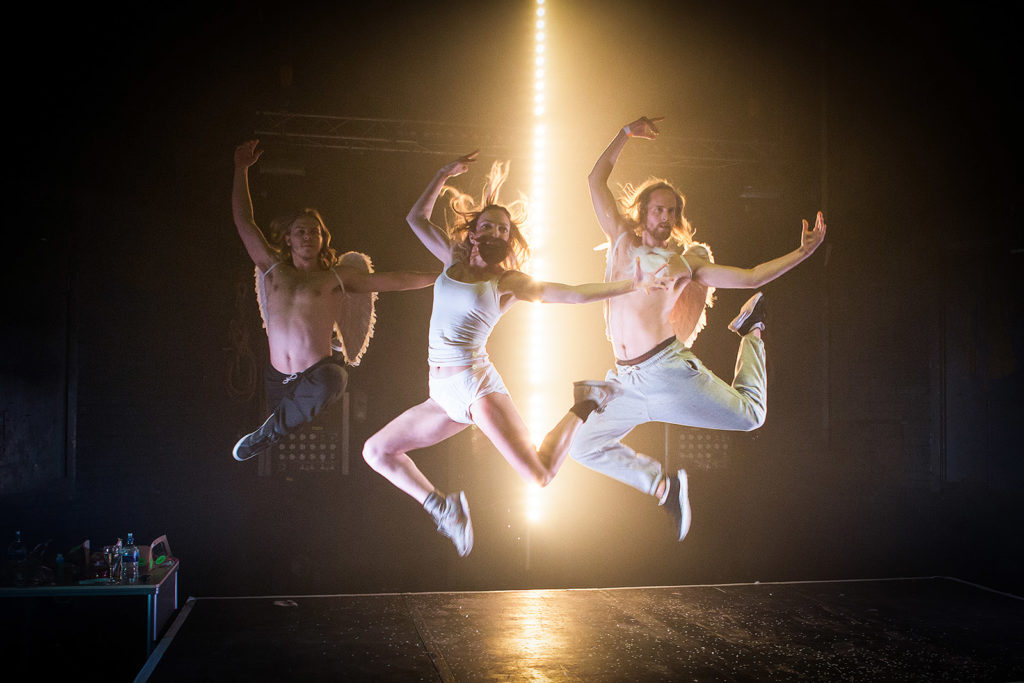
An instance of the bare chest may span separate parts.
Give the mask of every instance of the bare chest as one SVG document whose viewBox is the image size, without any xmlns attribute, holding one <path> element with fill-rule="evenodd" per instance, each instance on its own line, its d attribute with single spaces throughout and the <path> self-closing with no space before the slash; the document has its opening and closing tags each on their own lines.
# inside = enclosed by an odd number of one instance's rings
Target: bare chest
<svg viewBox="0 0 1024 683">
<path fill-rule="evenodd" d="M 271 301 L 291 306 L 298 305 L 315 305 L 319 303 L 328 303 L 336 300 L 342 293 L 341 285 L 332 271 L 324 271 L 306 272 L 293 269 L 278 269 L 268 275 L 267 282 L 267 296 Z"/>
<path fill-rule="evenodd" d="M 624 328 L 642 329 L 653 326 L 661 326 L 667 324 L 671 310 L 689 279 L 678 279 L 668 288 L 640 290 L 608 300 L 613 321 L 618 321 Z M 613 281 L 633 278 L 636 267 L 636 245 L 624 239 L 613 255 L 611 274 L 609 279 Z M 644 270 L 653 270 L 656 264 L 644 263 Z"/>
</svg>

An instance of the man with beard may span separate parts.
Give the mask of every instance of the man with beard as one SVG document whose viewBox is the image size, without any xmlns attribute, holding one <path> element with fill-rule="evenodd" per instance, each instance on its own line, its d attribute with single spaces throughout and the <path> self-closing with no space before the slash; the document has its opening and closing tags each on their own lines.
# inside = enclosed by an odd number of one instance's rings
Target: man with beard
<svg viewBox="0 0 1024 683">
<path fill-rule="evenodd" d="M 812 229 L 804 219 L 798 249 L 749 269 L 715 264 L 709 247 L 693 240 L 694 230 L 683 214 L 685 201 L 681 193 L 664 179 L 651 178 L 637 187 L 625 186 L 625 196 L 617 202 L 607 183 L 618 157 L 631 136 L 654 140 L 659 133 L 656 123 L 662 119 L 641 118 L 623 127 L 597 161 L 589 177 L 592 200 L 600 224 L 608 239 L 606 281 L 621 278 L 638 258 L 646 271 L 655 271 L 673 281 L 670 287 L 643 295 L 632 293 L 607 301 L 607 329 L 617 362 L 605 379 L 618 383 L 623 391 L 581 427 L 569 451 L 577 462 L 655 497 L 673 519 L 674 532 L 680 542 L 687 534 L 691 520 L 686 471 L 664 472 L 660 463 L 620 443 L 635 426 L 651 421 L 703 428 L 749 431 L 762 426 L 766 413 L 765 349 L 761 336 L 765 326 L 762 292 L 757 292 L 747 301 L 729 327 L 741 337 L 734 378 L 731 386 L 710 372 L 689 348 L 706 322 L 705 309 L 711 304 L 714 287 L 755 289 L 775 279 L 808 258 L 824 239 L 826 227 L 820 211 Z"/>
<path fill-rule="evenodd" d="M 348 377 L 341 363 L 357 365 L 371 338 L 376 292 L 418 289 L 432 284 L 437 272 L 373 272 L 368 256 L 351 251 L 339 257 L 330 245 L 331 235 L 318 212 L 308 208 L 273 221 L 267 237 L 254 221 L 247 171 L 262 155 L 255 140 L 240 144 L 235 150 L 232 198 L 233 217 L 238 233 L 256 268 L 257 293 L 269 344 L 270 364 L 265 373 L 268 403 L 273 412 L 258 429 L 242 437 L 233 448 L 233 457 L 240 462 L 252 458 L 314 418 L 343 395 Z"/>
<path fill-rule="evenodd" d="M 549 484 L 565 460 L 570 442 L 588 416 L 601 411 L 620 389 L 615 382 L 575 382 L 573 405 L 537 447 L 486 350 L 486 342 L 498 319 L 518 301 L 578 304 L 622 296 L 637 289 L 657 285 L 656 276 L 644 276 L 637 264 L 628 276 L 614 282 L 571 285 L 536 280 L 520 271 L 528 249 L 520 228 L 524 215 L 522 201 L 499 204 L 499 191 L 508 174 L 508 164 L 493 164 L 480 202 L 446 184 L 448 179 L 466 172 L 477 156 L 476 151 L 441 168 L 410 211 L 407 220 L 417 236 L 444 266 L 436 281 L 428 342 L 428 399 L 402 413 L 366 441 L 362 456 L 371 467 L 420 504 L 432 516 L 438 531 L 452 540 L 460 557 L 468 555 L 473 545 L 473 530 L 465 492 L 444 495 L 420 470 L 407 453 L 439 443 L 474 423 L 522 478 L 541 487 Z M 447 229 L 430 221 L 436 201 L 442 193 L 450 194 L 450 207 L 457 219 Z"/>
</svg>

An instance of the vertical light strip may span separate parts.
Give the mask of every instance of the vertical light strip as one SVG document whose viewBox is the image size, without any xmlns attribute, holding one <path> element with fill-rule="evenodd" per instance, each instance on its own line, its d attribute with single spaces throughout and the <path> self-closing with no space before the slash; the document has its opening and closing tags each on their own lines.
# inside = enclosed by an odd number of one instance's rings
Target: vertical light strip
<svg viewBox="0 0 1024 683">
<path fill-rule="evenodd" d="M 532 124 L 530 214 L 530 244 L 533 255 L 530 273 L 538 279 L 550 279 L 549 261 L 544 255 L 547 249 L 548 235 L 548 175 L 547 140 L 548 132 L 547 85 L 548 61 L 547 49 L 548 19 L 545 0 L 536 0 L 535 15 L 532 105 Z M 534 443 L 539 446 L 544 434 L 551 428 L 549 383 L 551 360 L 545 332 L 550 330 L 550 308 L 543 304 L 533 304 L 527 321 L 526 368 L 530 390 L 526 419 Z M 526 496 L 526 514 L 529 522 L 538 522 L 542 514 L 539 488 L 530 484 Z"/>
<path fill-rule="evenodd" d="M 530 231 L 531 249 L 534 255 L 531 270 L 533 276 L 542 279 L 550 279 L 548 261 L 545 257 L 548 225 L 547 214 L 547 104 L 546 99 L 547 51 L 547 10 L 544 0 L 536 0 L 534 35 L 534 72 L 532 98 L 532 123 L 530 213 Z M 549 354 L 545 352 L 545 324 L 548 312 L 542 303 L 531 306 L 526 337 L 528 353 L 530 397 L 526 422 L 537 445 L 551 425 L 547 425 L 546 394 L 545 383 L 549 375 Z"/>
</svg>

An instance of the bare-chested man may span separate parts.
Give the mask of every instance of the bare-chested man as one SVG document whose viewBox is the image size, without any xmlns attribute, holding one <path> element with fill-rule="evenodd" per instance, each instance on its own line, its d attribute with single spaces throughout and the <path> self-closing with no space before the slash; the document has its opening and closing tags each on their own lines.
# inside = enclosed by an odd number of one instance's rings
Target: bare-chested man
<svg viewBox="0 0 1024 683">
<path fill-rule="evenodd" d="M 400 272 L 372 273 L 367 258 L 350 252 L 340 261 L 330 243 L 331 236 L 318 212 L 306 208 L 293 215 L 273 222 L 269 240 L 254 222 L 247 170 L 262 156 L 255 140 L 241 144 L 235 149 L 232 206 L 234 222 L 245 247 L 257 269 L 257 287 L 269 344 L 270 364 L 265 373 L 268 401 L 273 411 L 259 428 L 239 439 L 233 450 L 234 459 L 242 461 L 252 458 L 303 425 L 344 394 L 348 374 L 333 356 L 332 340 L 339 345 L 345 361 L 356 365 L 369 339 L 368 325 L 372 324 L 372 292 L 418 289 L 432 285 L 438 272 Z M 355 301 L 363 304 L 363 333 L 345 339 Z M 360 293 L 368 293 L 364 298 L 354 299 Z"/>
<path fill-rule="evenodd" d="M 764 328 L 762 292 L 757 293 L 747 301 L 729 327 L 741 337 L 733 384 L 729 385 L 709 371 L 689 349 L 705 322 L 705 308 L 715 287 L 756 289 L 784 274 L 810 256 L 824 239 L 826 227 L 820 211 L 812 229 L 804 219 L 798 249 L 749 269 L 714 264 L 709 248 L 693 241 L 693 229 L 683 216 L 684 198 L 669 182 L 653 178 L 636 188 L 626 187 L 626 197 L 618 202 L 607 184 L 614 165 L 630 136 L 654 140 L 658 136 L 657 119 L 641 118 L 623 127 L 597 161 L 588 179 L 598 220 L 609 241 L 607 280 L 627 278 L 638 256 L 646 269 L 674 279 L 674 287 L 645 294 L 632 293 L 608 300 L 607 325 L 617 363 L 606 379 L 619 381 L 626 390 L 583 424 L 571 447 L 570 457 L 591 468 L 655 497 L 673 519 L 679 541 L 688 533 L 691 515 L 685 470 L 667 474 L 658 462 L 623 445 L 620 440 L 637 425 L 653 421 L 704 428 L 750 431 L 763 425 L 766 413 L 765 355 L 761 332 Z"/>
</svg>

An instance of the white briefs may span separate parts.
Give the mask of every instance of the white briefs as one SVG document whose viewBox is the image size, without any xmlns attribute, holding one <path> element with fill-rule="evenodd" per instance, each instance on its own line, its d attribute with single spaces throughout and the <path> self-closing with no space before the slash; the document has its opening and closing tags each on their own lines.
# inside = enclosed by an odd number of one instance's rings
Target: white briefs
<svg viewBox="0 0 1024 683">
<path fill-rule="evenodd" d="M 509 394 L 499 374 L 490 362 L 482 362 L 448 377 L 430 377 L 428 381 L 430 397 L 439 404 L 453 421 L 465 424 L 474 423 L 470 414 L 470 407 L 478 400 L 491 393 Z"/>
</svg>

